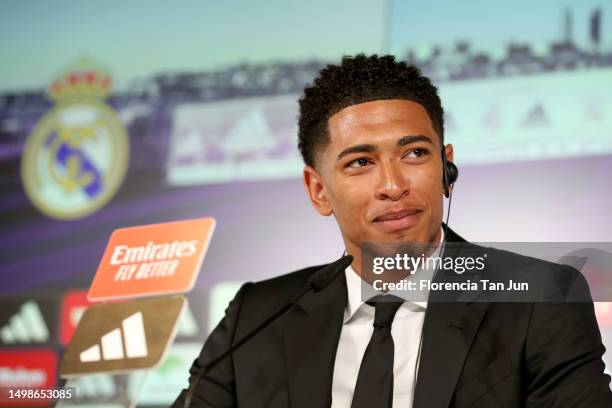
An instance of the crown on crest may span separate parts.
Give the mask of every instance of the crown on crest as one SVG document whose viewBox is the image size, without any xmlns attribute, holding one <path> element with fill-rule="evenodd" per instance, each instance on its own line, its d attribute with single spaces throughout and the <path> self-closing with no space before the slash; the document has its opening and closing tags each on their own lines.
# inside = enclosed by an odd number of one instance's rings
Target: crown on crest
<svg viewBox="0 0 612 408">
<path fill-rule="evenodd" d="M 109 73 L 91 60 L 83 58 L 73 64 L 62 74 L 55 79 L 49 88 L 49 94 L 53 100 L 63 100 L 75 97 L 82 97 L 87 96 L 99 99 L 104 99 L 110 92 L 112 85 L 112 79 Z"/>
</svg>

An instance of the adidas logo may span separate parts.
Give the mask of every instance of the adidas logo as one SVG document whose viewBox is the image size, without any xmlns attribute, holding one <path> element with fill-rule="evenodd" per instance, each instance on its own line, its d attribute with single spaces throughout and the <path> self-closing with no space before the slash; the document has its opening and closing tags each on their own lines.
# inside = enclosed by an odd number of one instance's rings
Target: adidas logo
<svg viewBox="0 0 612 408">
<path fill-rule="evenodd" d="M 0 338 L 4 344 L 40 342 L 45 342 L 49 340 L 50 334 L 44 320 L 43 316 L 37 303 L 33 301 L 28 301 L 22 305 L 17 313 L 10 317 L 9 321 L 5 326 L 0 329 Z"/>
<path fill-rule="evenodd" d="M 60 376 L 66 378 L 99 373 L 116 373 L 151 368 L 158 365 L 176 334 L 179 317 L 186 307 L 186 299 L 182 296 L 167 296 L 158 298 L 136 299 L 125 302 L 92 305 L 85 310 L 76 330 L 62 357 L 59 369 Z M 188 323 L 187 331 L 193 330 Z"/>
<path fill-rule="evenodd" d="M 143 322 L 143 317 L 141 312 L 137 312 L 124 319 L 121 327 L 110 331 L 102 336 L 99 344 L 92 346 L 81 352 L 79 358 L 82 363 L 96 362 L 102 360 L 114 360 L 146 357 L 148 355 L 147 346 Z"/>
</svg>

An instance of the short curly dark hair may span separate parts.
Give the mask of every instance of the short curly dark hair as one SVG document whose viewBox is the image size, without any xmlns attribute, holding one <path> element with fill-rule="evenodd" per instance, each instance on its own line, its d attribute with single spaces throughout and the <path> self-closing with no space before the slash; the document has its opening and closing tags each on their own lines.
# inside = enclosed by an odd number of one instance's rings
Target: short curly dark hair
<svg viewBox="0 0 612 408">
<path fill-rule="evenodd" d="M 299 114 L 298 127 L 299 149 L 306 165 L 315 166 L 315 156 L 329 143 L 328 120 L 332 115 L 349 106 L 371 101 L 389 99 L 405 99 L 418 103 L 424 107 L 431 119 L 434 130 L 438 133 L 442 146 L 444 133 L 443 110 L 437 88 L 432 84 L 429 78 L 425 77 L 417 67 L 395 60 L 395 56 L 387 55 L 382 56 L 359 54 L 355 56 L 344 56 L 340 65 L 329 64 L 321 70 L 311 85 L 307 86 L 299 102 Z"/>
</svg>

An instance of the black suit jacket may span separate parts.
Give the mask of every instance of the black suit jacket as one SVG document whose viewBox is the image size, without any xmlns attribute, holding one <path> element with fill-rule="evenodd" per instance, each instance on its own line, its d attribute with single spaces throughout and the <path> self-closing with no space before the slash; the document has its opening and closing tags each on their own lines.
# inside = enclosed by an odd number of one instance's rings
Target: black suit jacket
<svg viewBox="0 0 612 408">
<path fill-rule="evenodd" d="M 414 402 L 414 408 L 471 407 L 612 407 L 612 395 L 602 359 L 604 348 L 596 321 L 592 302 L 525 302 L 507 303 L 475 302 L 429 302 L 423 328 L 423 341 Z M 261 332 L 201 379 L 191 404 L 195 407 L 278 407 L 313 408 L 330 406 L 334 364 L 347 298 L 345 275 L 341 275 L 320 292 L 308 295 L 286 315 Z M 332 264 L 308 268 L 262 282 L 244 284 L 227 308 L 225 317 L 209 337 L 190 371 L 190 384 L 203 365 L 225 350 L 303 290 L 309 277 L 322 268 L 336 267 Z M 498 271 L 522 265 L 532 269 L 547 269 L 562 277 L 561 282 L 575 282 L 582 277 L 575 269 L 528 258 L 507 252 L 487 249 L 491 269 Z M 463 242 L 470 251 L 482 251 L 482 247 L 467 243 L 451 230 L 447 228 L 447 242 Z M 572 285 L 560 284 L 556 286 L 561 300 Z M 172 406 L 182 407 L 185 389 Z"/>
</svg>

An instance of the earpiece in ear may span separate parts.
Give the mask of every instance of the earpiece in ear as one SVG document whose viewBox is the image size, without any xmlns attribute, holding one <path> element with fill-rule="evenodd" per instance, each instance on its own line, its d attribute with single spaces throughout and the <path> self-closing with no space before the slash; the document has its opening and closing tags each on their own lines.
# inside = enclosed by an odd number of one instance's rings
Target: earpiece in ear
<svg viewBox="0 0 612 408">
<path fill-rule="evenodd" d="M 447 160 L 443 147 L 441 153 L 442 158 L 443 172 L 443 179 L 444 195 L 448 198 L 450 194 L 450 187 L 457 181 L 459 172 L 457 167 L 454 163 Z"/>
</svg>

